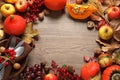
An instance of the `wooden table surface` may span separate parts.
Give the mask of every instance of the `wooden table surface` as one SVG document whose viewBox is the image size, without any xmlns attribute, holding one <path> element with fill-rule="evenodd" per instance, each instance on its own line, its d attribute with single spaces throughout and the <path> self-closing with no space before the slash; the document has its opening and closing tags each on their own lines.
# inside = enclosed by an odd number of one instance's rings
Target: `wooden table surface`
<svg viewBox="0 0 120 80">
<path fill-rule="evenodd" d="M 52 12 L 51 15 L 47 16 L 46 15 L 44 19 L 42 22 L 38 22 L 38 24 L 36 24 L 35 23 L 34 28 L 39 29 L 40 32 L 39 37 L 40 37 L 39 41 L 36 41 L 36 46 L 29 55 L 30 59 L 29 64 L 30 66 L 36 63 L 40 63 L 42 61 L 47 61 L 47 62 L 49 66 L 52 60 L 56 61 L 59 65 L 60 66 L 64 64 L 66 64 L 70 65 L 74 67 L 77 73 L 79 73 L 80 69 L 84 63 L 83 58 L 85 56 L 93 56 L 93 52 L 94 48 L 98 47 L 97 43 L 95 41 L 96 38 L 98 38 L 97 32 L 95 29 L 91 30 L 88 30 L 86 24 L 86 22 L 82 22 L 78 20 L 74 20 L 69 17 L 67 11 L 64 12 L 66 13 L 62 13 L 61 11 L 59 12 Z"/>
</svg>

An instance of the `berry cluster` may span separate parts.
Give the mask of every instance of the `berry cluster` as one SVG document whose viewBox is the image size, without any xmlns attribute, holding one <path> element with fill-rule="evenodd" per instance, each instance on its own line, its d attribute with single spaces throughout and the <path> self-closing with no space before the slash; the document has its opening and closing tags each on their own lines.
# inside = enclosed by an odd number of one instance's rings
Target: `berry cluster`
<svg viewBox="0 0 120 80">
<path fill-rule="evenodd" d="M 54 74 L 57 76 L 58 80 L 80 80 L 80 76 L 77 74 L 75 74 L 75 71 L 72 66 L 63 65 L 62 67 L 59 67 L 58 64 L 57 65 L 55 61 L 52 61 L 51 66 L 51 67 L 47 65 L 45 64 L 47 63 L 41 62 L 41 64 L 35 64 L 34 66 L 30 67 L 27 66 L 19 75 L 16 79 L 15 77 L 14 80 L 44 80 L 45 75 L 46 75 L 52 72 Z"/>
<path fill-rule="evenodd" d="M 19 80 L 43 80 L 43 76 L 44 76 L 42 68 L 39 64 L 36 64 L 32 67 L 26 67 L 22 73 L 20 73 L 19 78 Z"/>
<path fill-rule="evenodd" d="M 6 49 L 3 53 L 2 52 L 0 56 L 4 56 L 10 59 L 11 60 L 13 60 L 15 57 L 16 52 L 12 49 Z M 0 57 L 0 63 L 2 63 L 4 61 L 3 57 Z M 6 64 L 3 66 L 6 66 L 10 63 L 8 61 L 4 63 Z"/>
<path fill-rule="evenodd" d="M 75 75 L 75 71 L 72 66 L 63 65 L 62 67 L 58 67 L 58 66 L 55 61 L 52 61 L 52 64 L 51 64 L 53 72 L 57 75 L 59 80 L 80 80 L 80 76 L 76 74 Z"/>
<path fill-rule="evenodd" d="M 58 74 L 59 72 L 58 77 L 59 79 L 64 80 L 80 80 L 80 77 L 76 74 L 74 74 L 75 70 L 74 71 L 73 67 L 64 65 L 64 66 L 58 69 Z"/>
<path fill-rule="evenodd" d="M 12 60 L 15 58 L 16 51 L 15 53 L 14 49 L 7 49 L 6 48 L 5 53 L 8 55 L 6 56 Z"/>
<path fill-rule="evenodd" d="M 38 15 L 43 9 L 44 7 L 44 1 L 42 0 L 33 0 L 33 2 L 32 3 L 28 1 L 28 10 L 24 13 L 20 13 L 20 15 L 21 15 L 25 18 L 27 22 L 33 22 L 37 21 Z"/>
</svg>

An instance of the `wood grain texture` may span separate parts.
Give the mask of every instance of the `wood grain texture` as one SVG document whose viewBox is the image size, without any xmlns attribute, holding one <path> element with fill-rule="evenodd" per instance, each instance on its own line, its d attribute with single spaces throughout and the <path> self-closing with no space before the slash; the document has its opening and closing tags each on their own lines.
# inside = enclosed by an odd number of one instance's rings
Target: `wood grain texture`
<svg viewBox="0 0 120 80">
<path fill-rule="evenodd" d="M 51 12 L 53 13 L 49 16 L 46 16 L 44 20 L 45 21 L 40 22 L 33 27 L 39 29 L 40 33 L 40 40 L 36 42 L 36 48 L 31 52 L 29 56 L 30 58 L 29 65 L 32 65 L 36 63 L 40 63 L 40 62 L 45 60 L 49 65 L 51 62 L 51 60 L 55 60 L 60 66 L 64 64 L 72 65 L 76 70 L 77 73 L 79 73 L 80 69 L 84 63 L 83 58 L 83 56 L 92 56 L 94 48 L 98 46 L 95 40 L 97 37 L 97 31 L 93 30 L 88 30 L 85 22 L 82 22 L 78 20 L 74 20 L 69 17 L 67 13 L 68 12 L 63 13 L 59 12 Z"/>
</svg>

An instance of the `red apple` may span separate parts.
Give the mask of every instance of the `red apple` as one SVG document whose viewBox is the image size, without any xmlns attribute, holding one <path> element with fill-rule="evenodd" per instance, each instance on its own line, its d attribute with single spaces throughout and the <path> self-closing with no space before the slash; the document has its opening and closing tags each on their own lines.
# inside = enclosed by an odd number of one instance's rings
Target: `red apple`
<svg viewBox="0 0 120 80">
<path fill-rule="evenodd" d="M 112 7 L 109 7 L 108 10 L 107 15 L 108 13 L 108 18 L 111 19 L 116 19 L 120 18 L 120 8 L 116 6 Z"/>
<path fill-rule="evenodd" d="M 57 76 L 51 73 L 50 73 L 46 75 L 45 74 L 44 80 L 58 80 Z"/>
<path fill-rule="evenodd" d="M 18 0 L 15 4 L 16 9 L 20 12 L 25 12 L 27 9 L 28 5 L 26 0 Z"/>
</svg>

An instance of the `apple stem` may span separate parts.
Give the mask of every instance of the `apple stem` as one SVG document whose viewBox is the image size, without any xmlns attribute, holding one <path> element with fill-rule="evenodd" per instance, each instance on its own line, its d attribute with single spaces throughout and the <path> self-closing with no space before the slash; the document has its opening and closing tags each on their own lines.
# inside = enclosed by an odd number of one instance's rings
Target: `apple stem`
<svg viewBox="0 0 120 80">
<path fill-rule="evenodd" d="M 10 20 L 11 20 L 15 17 L 13 15 L 10 15 Z"/>
<path fill-rule="evenodd" d="M 108 29 L 106 29 L 105 31 L 107 34 L 108 30 Z"/>
</svg>

